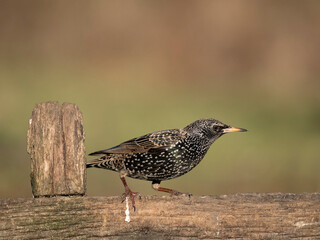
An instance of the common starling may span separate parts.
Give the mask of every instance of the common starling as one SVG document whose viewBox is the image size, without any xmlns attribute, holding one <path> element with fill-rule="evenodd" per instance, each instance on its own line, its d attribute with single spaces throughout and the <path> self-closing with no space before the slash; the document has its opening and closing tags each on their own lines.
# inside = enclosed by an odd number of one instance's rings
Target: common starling
<svg viewBox="0 0 320 240">
<path fill-rule="evenodd" d="M 101 155 L 101 157 L 86 165 L 87 168 L 93 167 L 111 170 L 118 172 L 125 188 L 125 192 L 123 195 L 123 200 L 129 195 L 133 206 L 135 210 L 135 204 L 134 195 L 138 194 L 131 191 L 126 182 L 125 177 L 127 176 L 133 178 L 152 181 L 152 186 L 155 190 L 169 193 L 172 195 L 184 195 L 175 190 L 160 187 L 160 182 L 178 177 L 185 174 L 198 165 L 205 155 L 213 142 L 225 133 L 234 132 L 243 132 L 248 131 L 245 129 L 232 127 L 214 119 L 201 119 L 194 122 L 181 129 L 173 129 L 160 131 L 151 133 L 129 140 L 109 149 L 94 152 L 88 155 Z"/>
</svg>

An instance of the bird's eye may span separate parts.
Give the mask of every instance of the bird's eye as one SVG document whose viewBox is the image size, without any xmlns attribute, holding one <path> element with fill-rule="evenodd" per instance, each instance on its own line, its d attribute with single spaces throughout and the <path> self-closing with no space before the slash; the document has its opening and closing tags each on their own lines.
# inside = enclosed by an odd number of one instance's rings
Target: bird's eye
<svg viewBox="0 0 320 240">
<path fill-rule="evenodd" d="M 220 132 L 222 129 L 222 127 L 217 125 L 215 126 L 213 126 L 213 130 L 216 132 Z"/>
</svg>

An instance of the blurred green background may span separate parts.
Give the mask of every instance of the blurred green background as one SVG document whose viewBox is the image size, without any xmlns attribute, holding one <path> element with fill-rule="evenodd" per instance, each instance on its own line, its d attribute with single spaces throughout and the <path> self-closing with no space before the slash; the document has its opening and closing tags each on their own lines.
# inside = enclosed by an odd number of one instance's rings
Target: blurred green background
<svg viewBox="0 0 320 240">
<path fill-rule="evenodd" d="M 0 197 L 31 197 L 30 179 L 30 160 L 26 150 L 26 136 L 29 118 L 36 103 L 55 100 L 77 104 L 83 113 L 87 153 L 114 146 L 128 139 L 158 130 L 183 127 L 200 118 L 212 117 L 237 127 L 247 128 L 250 132 L 228 134 L 215 143 L 199 166 L 180 178 L 163 182 L 162 186 L 201 195 L 224 194 L 239 192 L 312 192 L 320 190 L 320 1 L 209 1 L 151 1 L 147 0 L 129 1 L 116 0 L 108 1 L 0 1 L 0 149 L 1 153 L 0 182 Z M 88 169 L 88 195 L 119 195 L 124 191 L 117 173 L 99 169 Z M 131 189 L 144 195 L 157 193 L 151 189 L 150 182 L 128 179 Z"/>
</svg>

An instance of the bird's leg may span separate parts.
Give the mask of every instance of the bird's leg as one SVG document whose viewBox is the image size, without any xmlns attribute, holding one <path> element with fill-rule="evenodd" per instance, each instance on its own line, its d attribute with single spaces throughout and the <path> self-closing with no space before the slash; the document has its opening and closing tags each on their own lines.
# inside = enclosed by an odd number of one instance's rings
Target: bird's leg
<svg viewBox="0 0 320 240">
<path fill-rule="evenodd" d="M 120 178 L 125 188 L 125 193 L 123 193 L 122 198 L 122 202 L 127 198 L 125 197 L 129 196 L 131 200 L 134 211 L 136 211 L 135 202 L 134 196 L 136 195 L 140 197 L 141 198 L 140 194 L 137 192 L 132 192 L 128 186 L 125 179 L 125 175 L 124 177 L 121 173 L 120 175 Z"/>
<path fill-rule="evenodd" d="M 152 187 L 154 190 L 168 193 L 172 195 L 178 196 L 181 195 L 189 196 L 189 197 L 193 195 L 188 193 L 183 193 L 172 189 L 164 188 L 160 187 L 160 181 L 153 181 L 152 183 Z"/>
</svg>

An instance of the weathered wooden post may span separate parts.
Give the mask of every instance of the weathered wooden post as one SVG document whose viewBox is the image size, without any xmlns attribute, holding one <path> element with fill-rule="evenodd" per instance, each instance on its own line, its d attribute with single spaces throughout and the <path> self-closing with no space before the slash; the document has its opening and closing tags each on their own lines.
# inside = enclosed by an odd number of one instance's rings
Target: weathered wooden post
<svg viewBox="0 0 320 240">
<path fill-rule="evenodd" d="M 82 121 L 82 114 L 76 105 L 64 102 L 61 106 L 58 102 L 44 102 L 36 105 L 33 110 L 32 115 L 29 121 L 29 126 L 27 138 L 27 150 L 31 157 L 31 181 L 33 197 L 52 196 L 85 195 L 86 190 L 85 151 L 84 140 L 85 138 Z"/>
</svg>

